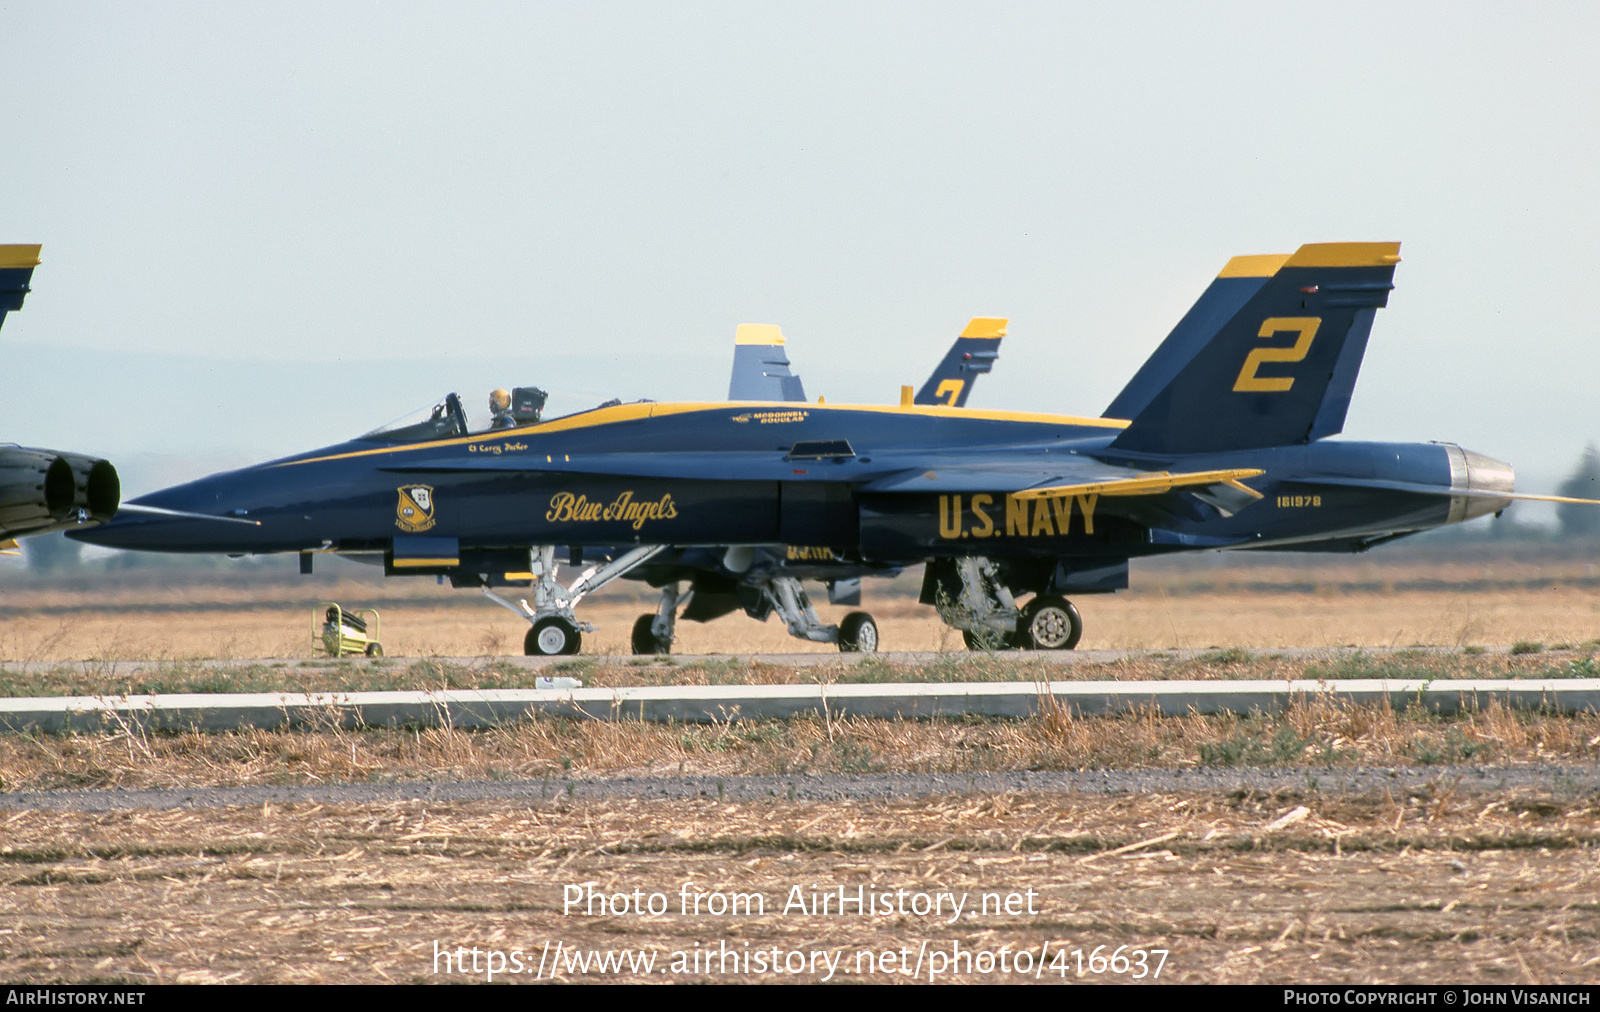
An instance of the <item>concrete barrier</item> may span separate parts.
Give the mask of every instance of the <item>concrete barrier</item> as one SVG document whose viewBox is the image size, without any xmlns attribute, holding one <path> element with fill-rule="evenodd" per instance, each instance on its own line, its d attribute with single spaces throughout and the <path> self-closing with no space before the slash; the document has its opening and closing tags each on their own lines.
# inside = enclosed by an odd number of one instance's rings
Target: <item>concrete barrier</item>
<svg viewBox="0 0 1600 1012">
<path fill-rule="evenodd" d="M 1052 705 L 1079 715 L 1107 714 L 1153 708 L 1163 715 L 1278 712 L 1297 699 L 1326 699 L 1355 704 L 1387 701 L 1395 707 L 1419 706 L 1442 714 L 1487 707 L 1492 699 L 1510 707 L 1564 713 L 1600 710 L 1600 679 L 1548 679 L 1408 680 L 1348 679 L 1320 681 L 1095 681 L 826 684 L 306 693 L 190 694 L 16 698 L 0 701 L 0 729 L 13 732 L 116 731 L 125 729 L 226 731 L 242 728 L 397 726 L 483 728 L 535 718 L 712 722 L 819 715 L 906 719 L 969 716 L 1024 718 Z"/>
</svg>

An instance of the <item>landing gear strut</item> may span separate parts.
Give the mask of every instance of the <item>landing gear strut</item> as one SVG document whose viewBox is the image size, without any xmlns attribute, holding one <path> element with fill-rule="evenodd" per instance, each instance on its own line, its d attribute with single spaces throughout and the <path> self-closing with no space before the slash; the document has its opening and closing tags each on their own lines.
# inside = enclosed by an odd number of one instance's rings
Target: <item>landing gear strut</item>
<svg viewBox="0 0 1600 1012">
<path fill-rule="evenodd" d="M 551 655 L 576 654 L 580 649 L 583 632 L 592 632 L 595 627 L 576 618 L 575 607 L 583 598 L 659 554 L 667 546 L 656 545 L 637 547 L 605 565 L 591 568 L 569 586 L 563 587 L 556 579 L 555 546 L 541 546 L 533 550 L 530 569 L 534 577 L 532 590 L 533 606 L 525 598 L 514 604 L 485 587 L 482 592 L 492 600 L 530 622 L 532 626 L 524 640 L 525 653 L 529 655 Z"/>
<path fill-rule="evenodd" d="M 815 642 L 835 643 L 842 652 L 876 653 L 879 645 L 878 630 L 871 616 L 864 612 L 851 612 L 839 626 L 823 624 L 809 601 L 799 579 L 792 577 L 773 577 L 760 584 L 761 594 L 784 621 L 790 636 Z"/>
<path fill-rule="evenodd" d="M 678 607 L 694 594 L 680 595 L 680 587 L 676 581 L 662 588 L 662 598 L 656 614 L 641 615 L 635 621 L 631 636 L 631 648 L 635 655 L 666 655 L 671 653 L 671 645 L 675 637 L 675 627 Z"/>
<path fill-rule="evenodd" d="M 999 567 L 982 556 L 954 560 L 954 570 L 960 581 L 959 592 L 953 601 L 944 589 L 945 583 L 939 583 L 935 604 L 942 620 L 952 627 L 961 630 L 964 644 L 971 650 L 1026 649 L 1073 649 L 1082 637 L 1082 621 L 1077 609 L 1067 600 L 1056 596 L 1038 595 L 1024 608 L 1019 608 L 1013 594 L 1000 580 Z"/>
</svg>

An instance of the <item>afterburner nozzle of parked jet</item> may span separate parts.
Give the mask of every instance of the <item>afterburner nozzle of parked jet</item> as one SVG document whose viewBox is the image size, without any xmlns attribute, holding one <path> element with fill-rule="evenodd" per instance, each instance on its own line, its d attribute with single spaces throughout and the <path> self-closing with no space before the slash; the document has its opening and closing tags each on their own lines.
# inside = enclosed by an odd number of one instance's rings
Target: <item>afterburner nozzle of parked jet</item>
<svg viewBox="0 0 1600 1012">
<path fill-rule="evenodd" d="M 86 522 L 105 522 L 114 515 L 120 500 L 120 483 L 114 467 L 107 461 L 53 451 L 15 447 L 0 450 L 0 536 L 9 537 L 42 533 L 74 527 Z"/>
<path fill-rule="evenodd" d="M 109 521 L 116 513 L 120 503 L 120 479 L 114 467 L 108 461 L 65 452 L 58 458 L 67 462 L 72 470 L 74 481 L 73 509 L 86 515 L 88 520 L 101 523 Z"/>
<path fill-rule="evenodd" d="M 1513 493 L 1515 481 L 1514 468 L 1510 464 L 1452 444 L 1445 444 L 1450 463 L 1452 488 L 1469 490 L 1476 493 L 1493 492 Z M 1461 522 L 1504 510 L 1513 500 L 1509 495 L 1504 498 L 1480 494 L 1452 497 L 1447 523 Z"/>
</svg>

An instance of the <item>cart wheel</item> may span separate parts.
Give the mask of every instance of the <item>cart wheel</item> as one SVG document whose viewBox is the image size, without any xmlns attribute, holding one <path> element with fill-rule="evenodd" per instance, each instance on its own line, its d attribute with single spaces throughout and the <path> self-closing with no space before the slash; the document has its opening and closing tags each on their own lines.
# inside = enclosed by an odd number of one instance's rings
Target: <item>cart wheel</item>
<svg viewBox="0 0 1600 1012">
<path fill-rule="evenodd" d="M 372 642 L 367 645 L 365 652 L 366 656 L 373 658 L 380 658 L 384 656 L 383 648 L 379 642 Z"/>
</svg>

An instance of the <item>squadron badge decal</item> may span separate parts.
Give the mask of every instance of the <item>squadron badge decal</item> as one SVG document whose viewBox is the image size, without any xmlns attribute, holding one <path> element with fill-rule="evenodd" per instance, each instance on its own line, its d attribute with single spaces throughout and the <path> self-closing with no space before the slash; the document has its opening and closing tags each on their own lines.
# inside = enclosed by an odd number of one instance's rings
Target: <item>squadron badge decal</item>
<svg viewBox="0 0 1600 1012">
<path fill-rule="evenodd" d="M 435 525 L 433 487 L 426 485 L 408 485 L 397 488 L 398 496 L 396 526 L 402 530 L 411 533 L 426 531 Z"/>
</svg>

